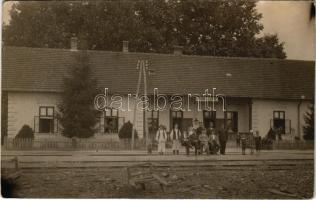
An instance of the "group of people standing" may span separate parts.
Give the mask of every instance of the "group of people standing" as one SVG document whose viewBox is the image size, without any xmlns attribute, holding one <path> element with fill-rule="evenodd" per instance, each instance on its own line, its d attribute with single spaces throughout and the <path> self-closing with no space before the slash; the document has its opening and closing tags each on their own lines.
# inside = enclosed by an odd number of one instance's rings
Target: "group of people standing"
<svg viewBox="0 0 316 200">
<path fill-rule="evenodd" d="M 181 145 L 181 141 L 183 137 L 183 136 L 177 124 L 176 123 L 174 127 L 171 131 L 170 134 L 170 138 L 172 142 L 172 146 L 173 154 L 177 154 L 178 156 L 180 149 Z M 158 143 L 158 153 L 161 154 L 165 154 L 166 148 L 166 143 L 168 139 L 168 134 L 167 136 L 166 128 L 162 125 L 160 125 L 156 134 L 156 138 L 155 138 Z"/>
<path fill-rule="evenodd" d="M 190 153 L 190 149 L 194 148 L 195 155 L 206 153 L 207 154 L 217 154 L 219 150 L 221 154 L 225 154 L 226 145 L 228 138 L 228 133 L 224 126 L 224 125 L 216 132 L 212 122 L 207 129 L 204 127 L 202 122 L 193 124 L 195 126 L 190 126 L 187 131 L 182 132 L 179 128 L 178 124 L 175 123 L 171 131 L 170 130 L 170 135 L 167 134 L 166 129 L 163 125 L 160 125 L 155 138 L 158 144 L 158 154 L 165 154 L 166 150 L 166 143 L 168 140 L 172 142 L 172 150 L 174 155 L 178 155 L 180 150 L 181 146 L 184 146 L 186 150 L 186 154 L 189 155 Z"/>
</svg>

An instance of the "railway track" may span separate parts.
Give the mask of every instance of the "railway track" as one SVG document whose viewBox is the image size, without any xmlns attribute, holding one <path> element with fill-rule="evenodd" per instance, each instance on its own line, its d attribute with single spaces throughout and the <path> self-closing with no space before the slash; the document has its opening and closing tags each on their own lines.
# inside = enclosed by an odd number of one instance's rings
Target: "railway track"
<svg viewBox="0 0 316 200">
<path fill-rule="evenodd" d="M 41 160 L 22 160 L 18 161 L 18 165 L 13 159 L 11 160 L 2 160 L 2 168 L 15 168 L 17 167 L 22 169 L 25 168 L 124 168 L 127 166 L 147 162 L 152 162 L 155 167 L 164 169 L 167 168 L 188 169 L 197 168 L 203 169 L 224 170 L 232 170 L 230 169 L 239 170 L 278 170 L 282 169 L 287 170 L 295 169 L 298 167 L 309 167 L 309 168 L 314 166 L 314 159 L 282 159 L 278 160 L 274 159 L 256 160 L 191 160 L 174 161 L 170 160 L 158 160 L 136 161 L 138 160 L 130 161 L 120 161 L 98 160 L 94 161 L 90 160 L 51 160 L 47 161 Z"/>
<path fill-rule="evenodd" d="M 253 198 L 254 196 L 248 191 L 252 191 L 263 198 L 287 198 L 292 194 L 291 198 L 300 198 L 304 193 L 305 197 L 310 197 L 299 189 L 290 190 L 291 193 L 284 193 L 282 184 L 286 183 L 287 188 L 297 188 L 297 182 L 310 184 L 314 171 L 314 159 L 266 159 L 262 160 L 258 159 L 248 160 L 194 160 L 194 156 L 192 160 L 174 161 L 156 160 L 152 162 L 154 166 L 154 170 L 160 174 L 167 173 L 170 180 L 176 175 L 177 184 L 171 191 L 177 190 L 179 195 L 188 190 L 192 196 L 200 198 L 215 198 L 219 196 L 225 198 L 235 194 L 235 190 L 242 191 L 240 198 Z M 145 161 L 106 161 L 102 160 L 96 161 L 87 160 L 83 161 L 73 161 L 61 160 L 54 162 L 51 160 L 48 162 L 42 160 L 34 161 L 25 159 L 18 162 L 21 173 L 20 183 L 27 183 L 22 192 L 22 196 L 33 195 L 33 197 L 65 197 L 65 190 L 61 189 L 56 193 L 56 185 L 62 185 L 62 188 L 66 188 L 70 185 L 76 185 L 75 193 L 69 194 L 71 198 L 86 191 L 87 190 L 81 188 L 94 188 L 94 193 L 102 197 L 108 197 L 109 194 L 113 195 L 117 192 L 116 188 L 110 190 L 108 194 L 104 194 L 104 186 L 113 181 L 122 189 L 117 197 L 129 197 L 136 191 L 126 189 L 125 186 L 127 175 L 126 166 L 138 163 L 147 162 Z M 2 163 L 2 168 L 9 173 L 15 171 L 13 163 L 8 162 Z M 139 197 L 152 197 L 153 193 L 150 190 L 149 193 L 139 194 Z M 172 193 L 165 193 L 165 198 L 174 196 L 167 196 Z M 218 180 L 215 184 L 211 184 L 212 180 Z M 144 169 L 140 167 L 135 171 L 141 171 Z M 310 189 L 308 194 L 312 194 L 312 189 Z M 188 198 L 185 196 L 178 196 L 184 198 Z M 48 195 L 46 191 L 50 191 Z M 88 196 L 92 194 L 85 194 Z M 271 188 L 275 189 L 270 191 Z"/>
</svg>

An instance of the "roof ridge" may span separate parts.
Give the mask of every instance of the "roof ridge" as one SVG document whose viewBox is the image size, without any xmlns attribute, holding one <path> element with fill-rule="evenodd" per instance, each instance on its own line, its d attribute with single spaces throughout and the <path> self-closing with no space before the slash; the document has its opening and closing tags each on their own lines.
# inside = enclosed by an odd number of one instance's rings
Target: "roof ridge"
<svg viewBox="0 0 316 200">
<path fill-rule="evenodd" d="M 187 54 L 178 55 L 163 53 L 159 53 L 139 52 L 125 52 L 117 51 L 97 50 L 87 50 L 88 52 L 103 53 L 117 54 L 128 55 L 134 54 L 141 55 L 154 55 L 158 56 L 179 57 L 187 57 L 206 58 L 223 59 L 223 60 L 227 59 L 232 60 L 256 60 L 271 61 L 286 62 L 290 61 L 291 62 L 316 62 L 313 60 L 307 60 L 287 59 L 272 58 L 252 57 L 232 57 L 226 56 L 228 57 L 222 56 L 201 55 L 185 55 Z M 14 48 L 27 49 L 42 50 L 40 51 L 47 50 L 72 52 L 74 52 L 69 50 L 71 49 L 57 48 L 48 48 L 36 47 L 16 46 L 3 46 L 3 48 Z M 79 52 L 84 50 L 78 50 Z"/>
<path fill-rule="evenodd" d="M 220 57 L 216 58 L 208 56 L 179 56 L 171 54 L 130 53 L 88 50 L 88 54 L 92 57 L 91 63 L 93 74 L 98 80 L 98 86 L 103 87 L 109 87 L 109 92 L 128 93 L 135 91 L 138 74 L 136 67 L 136 63 L 137 59 L 152 59 L 150 66 L 153 72 L 152 77 L 150 73 L 150 82 L 149 87 L 157 87 L 161 93 L 174 93 L 201 92 L 201 89 L 215 87 L 225 92 L 226 95 L 271 98 L 300 98 L 302 93 L 308 98 L 314 97 L 314 75 L 315 71 L 314 62 L 294 61 L 271 59 L 265 59 L 245 58 L 241 59 Z M 13 47 L 7 46 L 2 48 L 3 53 L 2 62 L 2 89 L 5 90 L 35 91 L 52 91 L 62 89 L 63 77 L 67 75 L 67 71 L 75 62 L 73 55 L 77 53 L 66 49 L 39 48 L 21 47 Z"/>
</svg>

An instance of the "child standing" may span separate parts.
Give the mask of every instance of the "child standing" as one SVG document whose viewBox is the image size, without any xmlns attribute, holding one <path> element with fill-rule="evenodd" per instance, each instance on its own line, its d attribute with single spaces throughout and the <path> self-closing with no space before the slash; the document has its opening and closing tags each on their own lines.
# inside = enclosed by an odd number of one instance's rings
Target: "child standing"
<svg viewBox="0 0 316 200">
<path fill-rule="evenodd" d="M 158 143 L 158 153 L 162 155 L 165 154 L 165 150 L 166 146 L 167 135 L 165 130 L 163 126 L 164 125 L 160 125 L 156 134 L 156 140 Z"/>
<path fill-rule="evenodd" d="M 243 155 L 247 154 L 245 153 L 246 149 L 246 138 L 247 140 L 246 135 L 245 133 L 241 133 L 241 139 L 240 137 L 242 150 L 242 155 Z"/>
<path fill-rule="evenodd" d="M 173 154 L 175 154 L 179 155 L 180 143 L 181 136 L 181 132 L 178 127 L 178 124 L 175 124 L 173 129 L 172 130 L 170 134 L 170 137 L 172 141 L 172 144 Z"/>
</svg>

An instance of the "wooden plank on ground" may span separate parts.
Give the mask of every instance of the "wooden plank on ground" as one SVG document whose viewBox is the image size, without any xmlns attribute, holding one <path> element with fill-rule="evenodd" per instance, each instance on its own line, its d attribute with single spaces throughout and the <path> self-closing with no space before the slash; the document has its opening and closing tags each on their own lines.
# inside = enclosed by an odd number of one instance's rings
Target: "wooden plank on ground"
<svg viewBox="0 0 316 200">
<path fill-rule="evenodd" d="M 275 194 L 282 195 L 290 197 L 302 198 L 304 197 L 300 197 L 297 195 L 290 193 L 283 192 L 275 189 L 268 189 L 268 191 Z"/>
<path fill-rule="evenodd" d="M 156 174 L 151 175 L 160 183 L 167 186 L 168 184 L 168 182 L 164 179 Z"/>
<path fill-rule="evenodd" d="M 15 172 L 8 174 L 3 175 L 4 178 L 10 180 L 15 180 L 19 178 L 21 176 L 22 172 L 20 171 L 16 171 L 18 172 Z"/>
</svg>

